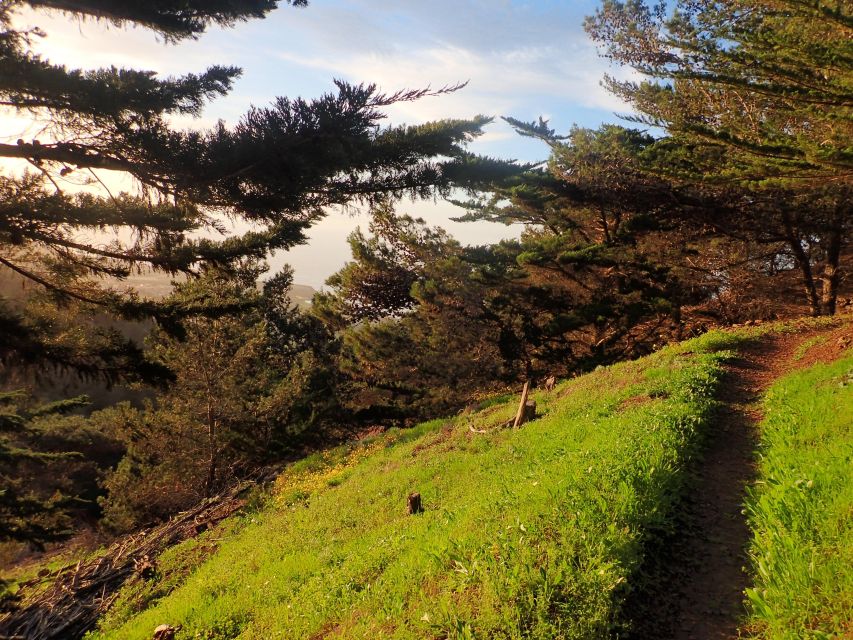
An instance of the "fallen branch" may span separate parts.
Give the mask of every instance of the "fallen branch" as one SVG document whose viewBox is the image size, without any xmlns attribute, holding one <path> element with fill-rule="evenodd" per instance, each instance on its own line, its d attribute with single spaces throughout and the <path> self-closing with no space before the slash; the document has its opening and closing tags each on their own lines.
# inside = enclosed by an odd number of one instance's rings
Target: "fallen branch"
<svg viewBox="0 0 853 640">
<path fill-rule="evenodd" d="M 17 609 L 0 617 L 0 638 L 25 638 L 29 640 L 77 640 L 94 627 L 99 617 L 109 609 L 125 582 L 134 576 L 145 579 L 145 571 L 164 550 L 182 541 L 193 537 L 231 515 L 246 503 L 240 497 L 252 483 L 243 483 L 201 503 L 193 508 L 176 516 L 164 524 L 139 534 L 130 535 L 116 542 L 101 556 L 72 565 L 20 585 L 21 603 Z M 54 583 L 44 590 L 42 584 L 50 579 Z"/>
</svg>

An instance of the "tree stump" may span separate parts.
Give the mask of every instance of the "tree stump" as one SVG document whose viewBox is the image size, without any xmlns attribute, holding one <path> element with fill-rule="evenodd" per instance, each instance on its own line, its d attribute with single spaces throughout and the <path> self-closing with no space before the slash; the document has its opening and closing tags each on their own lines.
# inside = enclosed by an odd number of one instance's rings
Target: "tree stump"
<svg viewBox="0 0 853 640">
<path fill-rule="evenodd" d="M 519 426 L 527 422 L 534 420 L 536 416 L 536 409 L 537 407 L 536 402 L 531 400 L 532 401 L 526 401 L 523 408 L 519 422 Z"/>
<path fill-rule="evenodd" d="M 527 400 L 529 392 L 530 384 L 529 380 L 525 382 L 523 389 L 520 402 L 515 419 L 513 423 L 513 428 L 517 428 L 525 421 L 524 417 L 527 410 Z M 535 402 L 534 404 L 534 415 L 535 413 Z"/>
<path fill-rule="evenodd" d="M 420 493 L 415 492 L 409 495 L 407 501 L 407 511 L 410 515 L 422 513 L 424 510 L 422 504 L 421 497 Z"/>
</svg>

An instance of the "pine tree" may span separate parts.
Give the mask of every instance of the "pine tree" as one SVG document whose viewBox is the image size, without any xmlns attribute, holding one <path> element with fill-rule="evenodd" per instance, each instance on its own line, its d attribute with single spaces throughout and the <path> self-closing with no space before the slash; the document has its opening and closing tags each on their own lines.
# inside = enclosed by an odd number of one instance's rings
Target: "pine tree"
<svg viewBox="0 0 853 640">
<path fill-rule="evenodd" d="M 357 229 L 350 237 L 352 260 L 326 281 L 330 289 L 315 296 L 312 312 L 338 337 L 337 366 L 345 381 L 341 386 L 342 399 L 358 420 L 383 421 L 435 415 L 459 407 L 476 389 L 488 386 L 500 377 L 501 358 L 495 347 L 497 337 L 493 327 L 483 322 L 482 295 L 484 291 L 472 265 L 464 260 L 465 249 L 442 229 L 428 227 L 423 220 L 396 214 L 388 204 L 374 210 L 368 235 Z"/>
<path fill-rule="evenodd" d="M 605 0 L 596 14 L 587 20 L 587 30 L 604 48 L 606 55 L 619 63 L 630 65 L 649 79 L 641 82 L 606 79 L 607 87 L 639 109 L 643 121 L 692 138 L 723 145 L 737 158 L 726 169 L 735 177 L 752 180 L 814 180 L 851 177 L 853 158 L 849 144 L 853 129 L 850 118 L 853 101 L 850 38 L 853 34 L 853 13 L 849 2 L 838 0 L 803 1 L 799 0 L 689 0 L 651 5 L 643 0 Z"/>
<path fill-rule="evenodd" d="M 46 449 L 40 442 L 42 434 L 39 429 L 38 419 L 71 411 L 88 404 L 87 398 L 80 397 L 33 407 L 23 391 L 10 392 L 0 392 L 0 541 L 12 540 L 29 542 L 38 545 L 65 537 L 69 532 L 69 524 L 66 512 L 74 497 L 58 494 L 50 484 L 36 488 L 34 479 L 45 476 L 45 468 L 53 470 L 73 453 Z"/>
<path fill-rule="evenodd" d="M 320 292 L 315 297 L 314 312 L 336 330 L 364 321 L 375 321 L 391 317 L 399 317 L 412 309 L 418 302 L 412 295 L 412 285 L 424 279 L 429 266 L 460 252 L 460 245 L 442 229 L 428 227 L 423 219 L 397 215 L 390 204 L 384 203 L 372 210 L 367 236 L 358 228 L 348 238 L 352 260 L 326 281 L 332 292 Z"/>
<path fill-rule="evenodd" d="M 643 155 L 653 149 L 657 141 L 647 133 L 614 125 L 603 125 L 598 131 L 574 127 L 568 136 L 559 136 L 543 122 L 525 123 L 508 119 L 520 134 L 544 140 L 552 151 L 547 166 L 535 168 L 512 180 L 495 183 L 489 199 L 462 204 L 470 210 L 461 221 L 484 220 L 523 225 L 525 230 L 515 251 L 517 266 L 528 274 L 526 281 L 554 291 L 551 297 L 562 300 L 565 329 L 573 346 L 570 358 L 576 362 L 602 361 L 618 356 L 630 355 L 648 348 L 661 330 L 669 334 L 669 325 L 680 326 L 682 305 L 701 299 L 702 291 L 690 291 L 677 273 L 682 250 L 687 249 L 674 238 L 680 238 L 679 217 L 688 203 L 698 204 L 693 196 L 643 168 Z"/>
<path fill-rule="evenodd" d="M 648 78 L 640 82 L 606 79 L 606 85 L 640 112 L 634 119 L 666 129 L 689 160 L 674 167 L 680 177 L 722 185 L 738 185 L 751 191 L 755 212 L 745 211 L 756 232 L 769 226 L 788 244 L 788 252 L 801 271 L 804 289 L 813 314 L 834 313 L 853 226 L 853 154 L 849 143 L 853 135 L 853 57 L 849 43 L 853 33 L 851 4 L 842 0 L 686 0 L 652 5 L 642 0 L 607 0 L 587 22 L 587 30 L 603 47 L 606 55 L 621 64 L 630 66 Z"/>
<path fill-rule="evenodd" d="M 229 24 L 264 15 L 278 4 L 273 0 L 114 2 L 104 0 L 18 0 L 0 3 L 0 107 L 49 123 L 37 139 L 0 144 L 0 158 L 25 160 L 30 171 L 0 175 L 0 264 L 51 292 L 58 302 L 73 300 L 130 318 L 152 317 L 173 329 L 182 317 L 199 313 L 215 315 L 234 310 L 206 301 L 156 303 L 104 285 L 104 276 L 120 280 L 139 270 L 194 274 L 206 263 L 224 267 L 247 257 L 262 258 L 271 250 L 288 248 L 305 240 L 304 232 L 333 206 L 403 195 L 424 196 L 445 192 L 479 164 L 464 151 L 464 144 L 480 133 L 488 118 L 441 121 L 418 126 L 380 127 L 385 107 L 440 94 L 455 88 L 382 93 L 376 86 L 336 82 L 337 91 L 314 100 L 279 98 L 269 107 L 252 108 L 233 128 L 221 122 L 209 130 L 179 130 L 168 124 L 171 115 L 198 115 L 210 100 L 228 93 L 240 72 L 236 67 L 214 66 L 201 73 L 165 78 L 148 71 L 112 67 L 90 70 L 71 69 L 33 54 L 33 41 L 44 36 L 40 30 L 19 31 L 12 24 L 19 7 L 61 11 L 75 18 L 105 20 L 117 26 L 137 24 L 158 31 L 168 41 L 197 37 L 210 23 Z M 0 354 L 18 354 L 25 343 L 50 359 L 50 350 L 22 319 L 5 308 L 0 321 L 10 329 L 0 340 Z M 140 185 L 137 193 L 108 193 L 104 172 L 117 172 Z M 226 218 L 251 224 L 251 232 L 215 240 Z M 117 230 L 119 240 L 100 243 L 93 239 L 104 230 Z M 74 188 L 75 182 L 101 188 L 100 196 Z"/>
<path fill-rule="evenodd" d="M 324 348 L 329 338 L 316 332 L 315 322 L 292 305 L 288 293 L 292 276 L 286 269 L 258 290 L 255 280 L 266 266 L 250 259 L 233 271 L 210 268 L 199 278 L 176 286 L 170 299 L 208 298 L 228 303 L 245 303 L 246 311 L 215 318 L 195 316 L 185 320 L 186 337 L 180 340 L 162 330 L 155 330 L 148 339 L 151 357 L 176 373 L 176 380 L 142 410 L 124 409 L 119 437 L 127 447 L 126 455 L 104 483 L 109 494 L 103 500 L 106 526 L 123 531 L 167 516 L 219 491 L 223 486 L 292 450 L 302 436 L 326 422 L 335 406 L 335 395 Z"/>
<path fill-rule="evenodd" d="M 611 221 L 611 241 L 591 240 L 597 216 L 580 228 L 577 221 L 590 216 L 586 208 L 576 221 L 566 216 L 563 202 L 573 187 L 534 170 L 494 196 L 494 202 L 477 206 L 468 218 L 520 222 L 528 226 L 520 241 L 506 241 L 491 246 L 463 247 L 440 229 L 429 229 L 423 221 L 395 213 L 386 208 L 375 211 L 369 235 L 356 231 L 350 239 L 354 259 L 327 281 L 330 290 L 316 296 L 312 311 L 337 333 L 340 343 L 338 367 L 349 380 L 349 405 L 374 419 L 436 416 L 468 402 L 480 391 L 580 370 L 613 358 L 650 348 L 651 341 L 639 338 L 637 326 L 645 322 L 646 333 L 657 326 L 651 319 L 669 324 L 677 296 L 665 288 L 669 273 L 658 265 L 642 261 L 626 237 L 626 231 Z"/>
<path fill-rule="evenodd" d="M 280 3 L 296 6 L 307 6 L 307 0 L 158 0 L 154 2 L 135 0 L 88 0 L 84 2 L 69 0 L 26 0 L 34 8 L 53 10 L 79 17 L 107 21 L 117 26 L 137 24 L 156 31 L 170 41 L 197 37 L 212 23 L 222 26 L 233 26 L 236 22 L 254 18 L 263 18 Z"/>
</svg>

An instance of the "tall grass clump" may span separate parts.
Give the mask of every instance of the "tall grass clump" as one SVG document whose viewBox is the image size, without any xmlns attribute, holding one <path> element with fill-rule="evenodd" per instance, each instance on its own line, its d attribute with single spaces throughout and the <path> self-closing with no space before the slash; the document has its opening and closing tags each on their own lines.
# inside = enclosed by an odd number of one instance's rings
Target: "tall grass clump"
<svg viewBox="0 0 853 640">
<path fill-rule="evenodd" d="M 595 639 L 607 637 L 626 625 L 620 606 L 635 583 L 649 536 L 669 530 L 712 409 L 725 358 L 737 339 L 712 335 L 635 362 L 625 363 L 567 382 L 548 394 L 535 394 L 542 416 L 517 431 L 498 427 L 515 413 L 514 401 L 495 404 L 476 414 L 430 422 L 409 431 L 393 430 L 373 439 L 316 455 L 290 467 L 279 479 L 266 507 L 245 517 L 209 558 L 193 569 L 182 584 L 138 612 L 129 607 L 105 619 L 93 638 L 147 639 L 158 624 L 179 626 L 178 639 L 422 638 Z M 406 496 L 415 490 L 422 494 L 425 513 L 406 515 Z"/>
<path fill-rule="evenodd" d="M 766 394 L 766 418 L 761 426 L 760 481 L 748 497 L 748 514 L 754 537 L 751 546 L 754 587 L 747 591 L 750 609 L 750 631 L 753 637 L 771 640 L 853 638 L 853 466 L 853 354 L 830 364 L 820 364 L 780 379 Z"/>
</svg>

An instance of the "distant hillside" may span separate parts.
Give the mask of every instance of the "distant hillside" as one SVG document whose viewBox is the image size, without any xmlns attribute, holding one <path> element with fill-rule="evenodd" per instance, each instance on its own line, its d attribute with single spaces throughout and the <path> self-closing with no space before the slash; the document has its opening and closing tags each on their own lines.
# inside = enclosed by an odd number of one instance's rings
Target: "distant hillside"
<svg viewBox="0 0 853 640">
<path fill-rule="evenodd" d="M 25 300 L 32 290 L 37 286 L 28 280 L 4 266 L 0 265 L 0 299 L 4 299 L 13 303 L 17 303 Z"/>
<path fill-rule="evenodd" d="M 169 294 L 171 290 L 173 277 L 162 274 L 140 274 L 132 276 L 122 283 L 123 286 L 131 286 L 144 296 L 156 299 L 161 298 Z M 316 290 L 308 285 L 293 284 L 290 293 L 292 301 L 300 307 L 309 306 Z"/>
<path fill-rule="evenodd" d="M 161 298 L 171 293 L 173 277 L 165 274 L 155 273 L 131 275 L 127 280 L 113 283 L 117 287 L 131 287 L 138 291 L 141 296 L 156 299 Z M 0 296 L 12 300 L 22 300 L 37 286 L 4 266 L 0 266 Z M 309 306 L 316 291 L 313 287 L 307 285 L 293 284 L 290 291 L 291 298 L 296 305 L 303 306 Z"/>
<path fill-rule="evenodd" d="M 313 287 L 305 285 L 295 284 L 291 286 L 290 294 L 293 302 L 300 306 L 307 306 L 311 304 L 313 297 L 317 292 Z"/>
<path fill-rule="evenodd" d="M 51 400 L 85 394 L 90 397 L 94 409 L 102 408 L 126 400 L 138 402 L 150 395 L 149 391 L 125 388 L 119 385 L 106 389 L 100 382 L 81 381 L 73 373 L 60 371 L 41 372 L 37 377 L 16 372 L 4 372 L 0 368 L 0 384 L 10 388 L 28 388 L 39 398 Z M 38 286 L 7 268 L 0 265 L 0 299 L 4 299 L 15 305 L 21 305 Z M 138 274 L 116 285 L 134 287 L 142 296 L 155 299 L 162 298 L 171 291 L 171 277 L 163 274 Z M 135 322 L 116 319 L 106 315 L 100 315 L 95 318 L 95 324 L 116 329 L 127 338 L 141 345 L 151 329 L 152 321 Z M 291 300 L 302 308 L 309 306 L 315 291 L 312 287 L 304 285 L 292 285 Z"/>
</svg>

